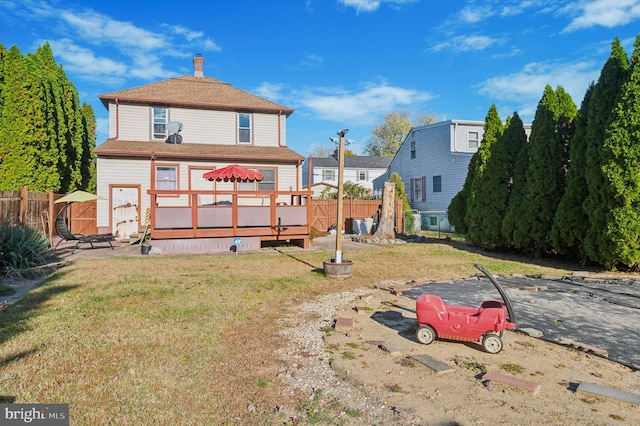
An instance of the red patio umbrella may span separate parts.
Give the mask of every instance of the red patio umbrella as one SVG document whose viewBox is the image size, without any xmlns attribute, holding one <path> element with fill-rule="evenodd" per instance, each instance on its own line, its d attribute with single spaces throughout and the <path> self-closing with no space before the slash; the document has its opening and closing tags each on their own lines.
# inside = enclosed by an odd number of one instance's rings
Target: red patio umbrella
<svg viewBox="0 0 640 426">
<path fill-rule="evenodd" d="M 234 164 L 202 174 L 203 178 L 210 181 L 225 182 L 257 182 L 263 180 L 263 174 L 247 169 L 236 164 Z"/>
</svg>

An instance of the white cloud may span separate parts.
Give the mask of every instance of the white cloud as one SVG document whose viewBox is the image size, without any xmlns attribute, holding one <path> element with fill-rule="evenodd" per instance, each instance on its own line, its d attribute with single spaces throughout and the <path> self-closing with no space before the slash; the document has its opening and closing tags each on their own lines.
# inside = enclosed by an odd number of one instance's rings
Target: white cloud
<svg viewBox="0 0 640 426">
<path fill-rule="evenodd" d="M 340 0 L 343 5 L 349 7 L 353 7 L 357 13 L 364 12 L 373 12 L 380 8 L 381 3 L 386 3 L 392 5 L 399 5 L 416 1 L 417 0 Z"/>
<path fill-rule="evenodd" d="M 126 75 L 128 68 L 125 64 L 109 58 L 96 56 L 93 51 L 84 47 L 78 45 L 68 39 L 63 39 L 55 41 L 49 41 L 52 51 L 60 58 L 60 62 L 64 64 L 64 68 L 66 72 L 72 72 L 92 81 L 103 81 L 106 79 L 118 79 Z"/>
<path fill-rule="evenodd" d="M 640 18 L 640 0 L 600 0 L 586 1 L 584 0 L 571 3 L 563 8 L 561 12 L 576 16 L 567 27 L 563 29 L 563 32 L 569 32 L 585 28 L 589 28 L 595 26 L 601 26 L 609 28 L 625 25 Z"/>
<path fill-rule="evenodd" d="M 319 88 L 300 90 L 288 95 L 300 105 L 299 109 L 302 114 L 311 114 L 319 119 L 343 123 L 348 122 L 354 125 L 373 125 L 382 116 L 390 111 L 415 107 L 419 109 L 420 104 L 432 98 L 431 94 L 415 90 L 389 85 L 386 81 L 377 83 L 371 82 L 363 84 L 359 89 L 353 91 L 337 88 Z"/>
<path fill-rule="evenodd" d="M 476 87 L 479 93 L 487 96 L 496 101 L 507 102 L 511 103 L 514 109 L 524 118 L 527 113 L 535 112 L 536 105 L 541 98 L 546 84 L 554 87 L 561 86 L 570 94 L 575 104 L 579 107 L 589 85 L 598 78 L 601 68 L 594 62 L 557 63 L 533 62 L 526 65 L 519 71 L 511 74 L 502 75 L 491 78 L 483 82 Z"/>
<path fill-rule="evenodd" d="M 142 50 L 161 49 L 166 47 L 168 43 L 164 36 L 139 28 L 128 22 L 114 20 L 104 15 L 93 12 L 86 12 L 79 14 L 64 10 L 58 15 L 74 29 L 86 40 L 90 40 L 97 44 L 113 43 L 121 48 L 134 48 L 137 50 Z"/>
<path fill-rule="evenodd" d="M 502 43 L 502 40 L 482 35 L 466 35 L 464 36 L 459 36 L 451 37 L 449 40 L 438 43 L 428 49 L 428 51 L 437 52 L 447 49 L 457 52 L 461 52 L 478 51 L 486 49 L 493 45 Z"/>
<path fill-rule="evenodd" d="M 479 22 L 486 19 L 494 14 L 494 12 L 491 7 L 487 6 L 481 7 L 476 7 L 468 6 L 463 8 L 459 13 L 460 20 L 467 23 L 474 23 Z"/>
<path fill-rule="evenodd" d="M 324 62 L 324 59 L 321 55 L 310 54 L 305 56 L 302 60 L 295 64 L 288 67 L 289 69 L 294 70 L 303 70 L 315 68 L 320 65 Z"/>
</svg>

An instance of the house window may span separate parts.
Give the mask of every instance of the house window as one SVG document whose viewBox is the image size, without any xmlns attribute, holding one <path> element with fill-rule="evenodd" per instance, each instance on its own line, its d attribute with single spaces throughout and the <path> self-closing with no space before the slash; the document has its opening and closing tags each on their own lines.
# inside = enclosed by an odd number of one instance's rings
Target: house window
<svg viewBox="0 0 640 426">
<path fill-rule="evenodd" d="M 276 173 L 275 169 L 258 169 L 258 172 L 263 175 L 263 180 L 258 183 L 258 191 L 276 191 Z"/>
<path fill-rule="evenodd" d="M 415 141 L 411 141 L 410 148 L 410 157 L 411 159 L 415 159 L 416 157 L 416 143 Z"/>
<path fill-rule="evenodd" d="M 474 131 L 470 131 L 469 133 L 468 131 L 468 148 L 471 149 L 478 149 L 479 145 L 479 132 Z"/>
<path fill-rule="evenodd" d="M 433 176 L 433 191 L 434 193 L 443 191 L 442 190 L 441 185 L 441 176 L 440 175 L 436 176 Z"/>
<path fill-rule="evenodd" d="M 176 166 L 156 166 L 156 189 L 161 190 L 177 190 L 178 186 L 177 177 L 178 175 Z"/>
<path fill-rule="evenodd" d="M 246 144 L 247 143 L 251 143 L 251 114 L 239 113 L 238 116 L 238 143 Z"/>
<path fill-rule="evenodd" d="M 358 171 L 358 181 L 368 181 L 368 171 Z"/>
<path fill-rule="evenodd" d="M 335 181 L 336 179 L 336 171 L 331 169 L 326 169 L 322 171 L 322 180 L 325 181 Z"/>
<path fill-rule="evenodd" d="M 413 190 L 414 188 L 414 195 L 413 199 L 416 201 L 422 201 L 423 197 L 423 185 L 422 183 L 423 179 L 421 178 L 415 178 L 414 181 Z"/>
<path fill-rule="evenodd" d="M 253 191 L 257 190 L 262 191 L 276 191 L 276 184 L 275 179 L 276 173 L 275 169 L 257 169 L 257 171 L 263 175 L 263 180 L 259 182 L 240 182 L 238 185 L 238 190 L 243 191 Z"/>
<path fill-rule="evenodd" d="M 152 122 L 153 130 L 152 128 L 153 139 L 162 139 L 164 140 L 167 136 L 167 132 L 166 130 L 168 114 L 167 113 L 167 108 L 159 107 L 152 107 L 153 124 Z"/>
</svg>

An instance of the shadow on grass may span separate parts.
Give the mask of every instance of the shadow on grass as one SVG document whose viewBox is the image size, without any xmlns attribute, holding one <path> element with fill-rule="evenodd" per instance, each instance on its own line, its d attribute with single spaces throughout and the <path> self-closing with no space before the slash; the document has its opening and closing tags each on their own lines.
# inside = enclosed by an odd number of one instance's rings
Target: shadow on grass
<svg viewBox="0 0 640 426">
<path fill-rule="evenodd" d="M 8 341 L 22 333 L 29 330 L 29 320 L 36 317 L 40 314 L 40 307 L 47 301 L 55 296 L 77 288 L 77 285 L 57 285 L 49 283 L 50 277 L 37 287 L 32 289 L 20 298 L 5 308 L 0 316 L 0 345 Z M 0 360 L 1 367 L 7 360 Z"/>
</svg>

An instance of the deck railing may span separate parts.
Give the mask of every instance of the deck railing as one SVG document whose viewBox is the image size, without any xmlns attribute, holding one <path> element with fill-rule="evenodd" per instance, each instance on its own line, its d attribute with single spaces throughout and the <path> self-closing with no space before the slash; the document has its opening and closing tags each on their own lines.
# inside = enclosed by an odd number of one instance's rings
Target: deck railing
<svg viewBox="0 0 640 426">
<path fill-rule="evenodd" d="M 308 238 L 311 230 L 311 211 L 309 202 L 313 193 L 309 191 L 212 191 L 193 190 L 183 191 L 149 190 L 151 205 L 150 220 L 151 238 L 156 239 L 233 237 L 242 236 L 255 236 L 267 240 Z"/>
</svg>

